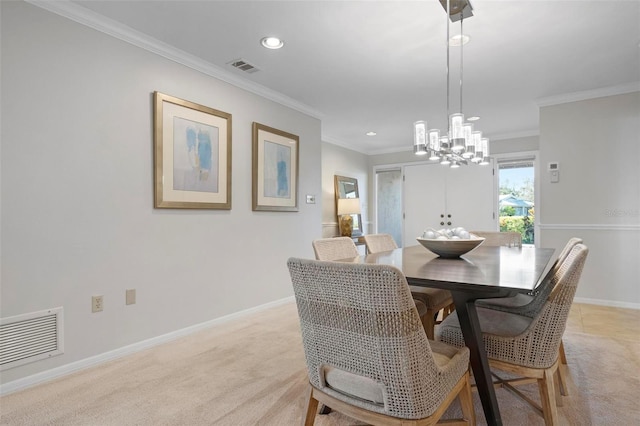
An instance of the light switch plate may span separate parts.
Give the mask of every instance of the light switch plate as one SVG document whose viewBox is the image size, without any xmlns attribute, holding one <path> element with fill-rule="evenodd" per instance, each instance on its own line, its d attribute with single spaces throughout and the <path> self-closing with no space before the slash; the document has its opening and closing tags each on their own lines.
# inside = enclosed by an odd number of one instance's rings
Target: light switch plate
<svg viewBox="0 0 640 426">
<path fill-rule="evenodd" d="M 314 204 L 316 203 L 315 196 L 316 195 L 312 195 L 308 194 L 306 196 L 306 203 L 309 204 Z"/>
<path fill-rule="evenodd" d="M 134 289 L 127 289 L 126 292 L 126 305 L 136 304 L 136 290 Z"/>
</svg>

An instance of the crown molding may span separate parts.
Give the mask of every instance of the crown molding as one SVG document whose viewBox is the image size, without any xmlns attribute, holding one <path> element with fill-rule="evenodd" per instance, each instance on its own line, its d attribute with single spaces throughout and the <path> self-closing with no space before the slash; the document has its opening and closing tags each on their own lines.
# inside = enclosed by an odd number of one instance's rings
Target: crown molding
<svg viewBox="0 0 640 426">
<path fill-rule="evenodd" d="M 51 1 L 39 0 L 24 0 L 28 3 L 76 22 L 148 51 L 185 66 L 275 102 L 317 119 L 321 120 L 324 116 L 321 112 L 280 93 L 229 72 L 219 67 L 120 23 L 83 7 L 66 0 Z"/>
<path fill-rule="evenodd" d="M 493 141 L 502 140 L 517 139 L 529 137 L 539 137 L 540 134 L 539 129 L 533 129 L 529 130 L 526 130 L 518 132 L 500 134 L 489 137 Z"/>
<path fill-rule="evenodd" d="M 370 155 L 368 152 L 358 149 L 354 147 L 343 141 L 326 134 L 322 134 L 321 136 L 321 140 L 326 143 L 328 143 L 336 146 L 366 155 Z"/>
<path fill-rule="evenodd" d="M 542 107 L 587 100 L 603 97 L 612 96 L 636 92 L 640 92 L 640 81 L 626 84 L 579 92 L 570 93 L 561 95 L 542 98 L 537 100 L 537 106 Z"/>
<path fill-rule="evenodd" d="M 369 151 L 367 154 L 370 155 L 377 155 L 392 154 L 406 152 L 413 152 L 413 145 L 406 147 L 398 147 L 386 148 Z"/>
</svg>

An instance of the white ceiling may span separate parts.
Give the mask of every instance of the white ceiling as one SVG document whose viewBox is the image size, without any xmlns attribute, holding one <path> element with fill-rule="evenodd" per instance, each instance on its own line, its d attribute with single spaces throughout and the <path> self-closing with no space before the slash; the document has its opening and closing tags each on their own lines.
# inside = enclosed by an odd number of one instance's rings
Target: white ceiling
<svg viewBox="0 0 640 426">
<path fill-rule="evenodd" d="M 446 123 L 446 14 L 437 0 L 407 1 L 74 1 L 73 7 L 81 6 L 203 60 L 236 76 L 284 95 L 321 114 L 323 140 L 369 154 L 409 149 L 412 142 L 412 122 L 426 118 L 430 127 L 443 128 Z M 475 127 L 493 140 L 538 134 L 538 105 L 564 99 L 578 98 L 588 91 L 599 95 L 640 89 L 640 1 L 472 1 L 474 16 L 464 21 L 464 33 L 471 36 L 471 42 L 464 47 L 463 113 L 467 116 L 480 115 Z M 451 47 L 451 111 L 459 107 L 459 51 Z M 282 50 L 267 50 L 259 45 L 260 38 L 272 34 L 285 40 Z M 233 68 L 227 63 L 241 57 L 261 70 L 250 75 Z M 451 25 L 451 33 L 459 32 L 459 22 Z M 370 130 L 377 132 L 375 137 L 364 136 Z"/>
</svg>

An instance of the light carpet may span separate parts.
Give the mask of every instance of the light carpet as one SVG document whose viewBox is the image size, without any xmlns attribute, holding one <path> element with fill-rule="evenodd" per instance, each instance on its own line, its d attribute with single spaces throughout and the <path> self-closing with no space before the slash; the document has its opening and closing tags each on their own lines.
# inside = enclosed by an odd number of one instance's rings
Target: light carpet
<svg viewBox="0 0 640 426">
<path fill-rule="evenodd" d="M 240 320 L 211 328 L 172 342 L 47 383 L 0 398 L 0 425 L 276 425 L 300 425 L 304 409 L 304 394 L 307 382 L 304 356 L 295 304 L 290 303 Z M 569 364 L 569 388 L 571 395 L 563 398 L 563 406 L 558 408 L 561 423 L 568 425 L 637 425 L 640 418 L 640 343 L 567 331 L 564 341 Z M 531 408 L 506 390 L 498 389 L 497 394 L 504 425 L 543 425 L 543 420 Z M 362 424 L 335 412 L 328 415 L 318 415 L 316 424 L 320 426 Z M 475 394 L 478 424 L 485 424 L 479 400 Z M 455 401 L 446 415 L 455 415 L 459 408 Z M 530 393 L 537 399 L 537 386 L 528 384 Z"/>
</svg>

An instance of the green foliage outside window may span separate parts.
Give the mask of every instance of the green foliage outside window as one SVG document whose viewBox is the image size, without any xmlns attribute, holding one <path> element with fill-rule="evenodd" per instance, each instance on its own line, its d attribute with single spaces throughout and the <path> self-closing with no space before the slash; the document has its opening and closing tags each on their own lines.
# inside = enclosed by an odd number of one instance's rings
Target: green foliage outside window
<svg viewBox="0 0 640 426">
<path fill-rule="evenodd" d="M 500 225 L 500 231 L 512 231 L 520 233 L 522 236 L 522 244 L 534 244 L 534 208 L 529 209 L 529 210 L 529 216 L 517 216 L 503 215 L 501 210 L 501 214 L 499 219 Z"/>
<path fill-rule="evenodd" d="M 505 216 L 515 216 L 515 214 L 516 212 L 514 207 L 512 206 L 504 206 L 500 208 L 500 217 Z"/>
</svg>

